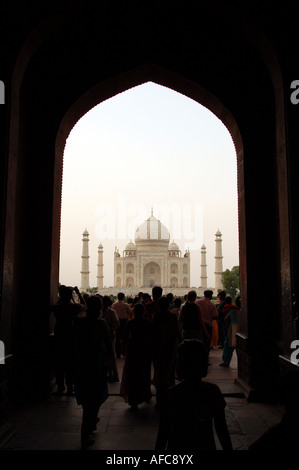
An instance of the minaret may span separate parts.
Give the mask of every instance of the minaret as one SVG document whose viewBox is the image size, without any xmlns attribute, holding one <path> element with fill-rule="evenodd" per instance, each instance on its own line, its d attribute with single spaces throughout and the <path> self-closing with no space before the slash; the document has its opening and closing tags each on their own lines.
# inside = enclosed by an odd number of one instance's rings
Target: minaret
<svg viewBox="0 0 299 470">
<path fill-rule="evenodd" d="M 222 262 L 223 257 L 222 254 L 222 241 L 221 237 L 222 235 L 220 231 L 219 232 L 219 228 L 215 235 L 216 236 L 215 243 L 216 241 L 215 254 L 215 286 L 216 294 L 218 289 L 223 289 L 222 280 L 223 267 Z"/>
<path fill-rule="evenodd" d="M 103 288 L 103 277 L 104 279 L 103 272 L 103 265 L 104 267 L 103 260 L 103 247 L 101 243 L 100 243 L 98 247 L 98 255 L 97 274 L 97 285 L 98 291 Z"/>
<path fill-rule="evenodd" d="M 201 248 L 201 287 L 206 288 L 207 288 L 207 273 L 206 254 L 206 248 L 204 244 L 203 244 Z"/>
<path fill-rule="evenodd" d="M 89 267 L 89 234 L 87 230 L 88 229 L 84 229 L 82 241 L 83 242 L 82 247 L 82 253 L 81 260 L 82 258 L 81 271 L 81 290 L 85 291 L 86 289 L 90 287 L 89 284 L 89 272 L 90 274 Z"/>
</svg>

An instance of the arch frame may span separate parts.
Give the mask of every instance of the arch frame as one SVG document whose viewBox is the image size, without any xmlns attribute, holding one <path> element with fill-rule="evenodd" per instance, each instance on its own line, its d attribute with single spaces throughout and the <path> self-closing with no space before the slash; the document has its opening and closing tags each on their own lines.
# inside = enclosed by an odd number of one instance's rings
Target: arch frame
<svg viewBox="0 0 299 470">
<path fill-rule="evenodd" d="M 155 62 L 147 62 L 142 65 L 115 74 L 109 78 L 99 80 L 98 84 L 90 88 L 69 106 L 61 120 L 56 133 L 53 147 L 55 152 L 53 185 L 52 218 L 49 224 L 52 228 L 50 256 L 48 251 L 43 260 L 50 270 L 49 295 L 49 301 L 56 299 L 59 268 L 60 218 L 63 160 L 63 155 L 66 138 L 77 120 L 95 105 L 132 87 L 151 81 L 179 92 L 205 106 L 221 120 L 230 132 L 236 148 L 238 175 L 239 228 L 242 306 L 243 315 L 241 327 L 243 336 L 238 337 L 240 351 L 250 355 L 254 346 L 248 342 L 248 335 L 254 336 L 256 332 L 253 326 L 248 324 L 247 292 L 253 287 L 248 285 L 247 272 L 247 263 L 249 257 L 247 241 L 248 235 L 248 200 L 245 189 L 246 160 L 244 156 L 244 147 L 248 159 L 248 142 L 244 140 L 244 133 L 239 124 L 239 116 L 234 116 L 227 106 L 205 87 L 200 85 L 193 80 Z M 20 299 L 15 299 L 13 294 L 21 285 L 22 281 L 19 267 L 23 259 L 20 253 L 24 245 L 16 247 L 19 240 L 17 233 L 23 222 L 20 217 L 20 210 L 18 204 L 22 197 L 19 182 L 27 150 L 21 147 L 26 128 L 24 124 L 26 117 L 22 108 L 21 91 L 26 71 L 30 65 L 30 59 L 50 33 L 51 23 L 44 31 L 41 24 L 37 35 L 32 34 L 24 46 L 17 60 L 12 76 L 12 83 L 10 95 L 10 129 L 7 186 L 7 200 L 3 279 L 3 303 L 1 315 L 1 323 L 4 327 L 9 351 L 14 342 L 11 338 L 12 334 L 12 325 L 16 319 L 16 312 L 22 304 Z M 280 253 L 280 286 L 279 299 L 282 318 L 286 318 L 291 305 L 292 282 L 290 268 L 290 250 L 288 208 L 288 178 L 287 169 L 283 80 L 279 64 L 271 46 L 261 34 L 256 35 L 250 24 L 246 33 L 260 55 L 269 72 L 272 81 L 275 99 L 275 149 L 276 175 L 278 183 L 278 206 Z M 293 336 L 292 321 L 281 323 L 281 350 L 287 351 L 289 338 Z M 42 336 L 46 330 L 46 321 L 44 317 L 42 323 L 38 325 L 38 330 Z M 48 290 L 48 275 L 45 280 Z M 27 91 L 32 92 L 26 83 Z"/>
</svg>

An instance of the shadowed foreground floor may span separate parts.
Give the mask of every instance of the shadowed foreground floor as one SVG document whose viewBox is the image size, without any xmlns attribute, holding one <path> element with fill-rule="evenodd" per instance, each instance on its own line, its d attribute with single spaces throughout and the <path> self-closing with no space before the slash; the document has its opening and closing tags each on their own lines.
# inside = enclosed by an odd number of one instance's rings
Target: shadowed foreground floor
<svg viewBox="0 0 299 470">
<path fill-rule="evenodd" d="M 52 394 L 47 401 L 13 411 L 11 422 L 14 431 L 11 437 L 2 445 L 2 450 L 80 450 L 80 432 L 82 413 L 81 407 L 77 405 L 75 397 L 59 396 Z M 140 405 L 137 410 L 132 410 L 119 395 L 119 383 L 109 384 L 109 398 L 102 406 L 99 413 L 100 421 L 94 436 L 95 442 L 88 450 L 116 450 L 153 451 L 157 434 L 159 417 L 158 413 L 155 407 L 155 397 L 147 404 Z M 218 384 L 227 402 L 226 415 L 234 450 L 247 450 L 249 445 L 266 430 L 281 419 L 283 408 L 279 406 L 252 403 L 248 403 L 241 390 L 234 382 L 237 372 L 237 359 L 235 353 L 229 369 L 220 367 L 222 350 L 211 350 L 210 355 L 210 365 L 208 375 L 205 380 Z M 121 376 L 124 359 L 118 359 L 119 372 Z M 221 448 L 217 441 L 217 448 Z"/>
</svg>

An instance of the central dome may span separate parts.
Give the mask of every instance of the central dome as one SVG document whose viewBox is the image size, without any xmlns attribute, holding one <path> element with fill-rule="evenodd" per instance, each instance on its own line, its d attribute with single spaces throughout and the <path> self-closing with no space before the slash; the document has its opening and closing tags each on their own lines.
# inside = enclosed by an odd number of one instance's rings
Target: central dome
<svg viewBox="0 0 299 470">
<path fill-rule="evenodd" d="M 170 237 L 169 231 L 161 222 L 152 215 L 147 219 L 136 229 L 135 236 L 135 241 L 144 240 L 165 240 L 169 241 Z"/>
</svg>

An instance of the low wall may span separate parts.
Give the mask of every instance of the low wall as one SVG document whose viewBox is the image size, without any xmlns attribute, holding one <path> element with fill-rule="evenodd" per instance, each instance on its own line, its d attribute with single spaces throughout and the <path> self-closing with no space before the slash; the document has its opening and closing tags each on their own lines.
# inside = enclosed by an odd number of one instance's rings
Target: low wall
<svg viewBox="0 0 299 470">
<path fill-rule="evenodd" d="M 126 297 L 133 297 L 137 296 L 139 292 L 147 293 L 151 295 L 152 293 L 152 288 L 148 287 L 132 288 L 105 287 L 104 287 L 99 290 L 99 294 L 104 295 L 112 295 L 116 297 L 119 292 L 123 292 Z M 188 288 L 179 288 L 163 287 L 163 295 L 166 295 L 168 293 L 172 293 L 176 297 L 182 297 L 186 294 L 191 290 L 196 290 L 198 297 L 203 297 L 205 290 L 209 289 L 213 291 L 214 296 L 217 296 L 217 291 L 213 288 L 203 288 L 199 287 L 199 288 L 194 287 Z"/>
</svg>

